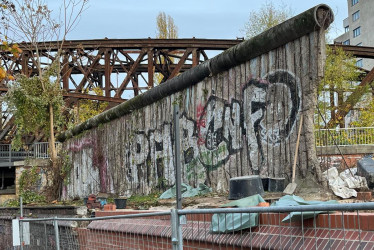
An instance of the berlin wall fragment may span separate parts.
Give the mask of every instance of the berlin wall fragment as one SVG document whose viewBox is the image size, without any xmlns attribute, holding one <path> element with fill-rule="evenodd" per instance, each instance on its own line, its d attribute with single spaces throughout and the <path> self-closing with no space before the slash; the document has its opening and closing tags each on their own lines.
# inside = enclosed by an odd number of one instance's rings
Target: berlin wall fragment
<svg viewBox="0 0 374 250">
<path fill-rule="evenodd" d="M 81 124 L 59 136 L 59 140 L 64 142 L 64 147 L 69 153 L 74 164 L 69 183 L 63 190 L 63 197 L 82 197 L 91 192 L 105 191 L 119 194 L 148 193 L 156 189 L 164 189 L 174 184 L 173 139 L 173 104 L 177 102 L 180 107 L 180 120 L 182 180 L 192 186 L 204 183 L 216 190 L 227 190 L 229 178 L 253 174 L 264 177 L 285 178 L 289 182 L 300 115 L 304 115 L 297 167 L 297 176 L 301 178 L 306 176 L 307 172 L 313 172 L 320 179 L 321 173 L 315 152 L 313 116 L 316 103 L 316 88 L 323 74 L 325 51 L 324 31 L 334 19 L 331 9 L 325 5 L 318 5 L 255 37 L 229 49 L 217 56 L 168 81 Z"/>
</svg>

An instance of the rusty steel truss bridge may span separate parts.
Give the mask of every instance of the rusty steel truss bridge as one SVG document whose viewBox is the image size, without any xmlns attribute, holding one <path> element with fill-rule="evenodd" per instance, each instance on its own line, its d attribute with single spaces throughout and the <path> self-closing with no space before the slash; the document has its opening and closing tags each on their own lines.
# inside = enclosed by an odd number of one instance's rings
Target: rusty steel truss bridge
<svg viewBox="0 0 374 250">
<path fill-rule="evenodd" d="M 110 102 L 110 106 L 114 106 L 155 86 L 162 83 L 207 60 L 212 56 L 241 42 L 241 39 L 230 40 L 214 39 L 116 39 L 82 40 L 65 41 L 63 45 L 59 42 L 45 42 L 32 46 L 28 43 L 19 43 L 19 47 L 23 50 L 20 56 L 16 57 L 6 52 L 1 52 L 0 57 L 2 65 L 8 72 L 14 75 L 19 73 L 29 76 L 36 75 L 38 71 L 36 64 L 38 57 L 44 67 L 48 65 L 56 58 L 58 48 L 62 48 L 61 63 L 62 68 L 61 75 L 61 87 L 64 91 L 64 96 L 68 104 L 72 105 L 81 99 L 87 99 Z M 334 48 L 340 47 L 357 57 L 364 58 L 374 58 L 374 47 L 365 47 L 341 45 L 330 45 Z M 14 130 L 13 119 L 4 109 L 0 123 L 0 143 Z M 370 70 L 363 80 L 363 85 L 374 80 L 374 70 Z M 95 95 L 88 91 L 98 87 L 103 90 L 103 96 Z M 7 82 L 3 81 L 0 85 L 0 92 L 4 93 L 8 90 Z M 38 47 L 38 52 L 33 48 Z"/>
<path fill-rule="evenodd" d="M 61 63 L 62 67 L 62 87 L 65 91 L 65 96 L 71 98 L 80 98 L 95 99 L 117 103 L 122 102 L 129 97 L 135 96 L 189 69 L 209 59 L 209 53 L 214 50 L 216 54 L 241 42 L 242 40 L 194 39 L 103 39 L 99 40 L 83 40 L 65 41 L 63 45 L 58 42 L 46 42 L 37 44 L 40 60 L 45 66 L 55 59 L 58 48 L 62 47 Z M 15 58 L 8 54 L 2 54 L 1 58 L 8 71 L 14 74 L 20 73 L 30 76 L 37 74 L 37 69 L 35 64 L 37 53 L 28 43 L 19 43 L 20 47 L 23 51 L 20 57 Z M 103 91 L 103 96 L 81 94 L 86 90 L 94 88 L 99 86 Z M 4 84 L 1 91 L 6 91 Z"/>
</svg>

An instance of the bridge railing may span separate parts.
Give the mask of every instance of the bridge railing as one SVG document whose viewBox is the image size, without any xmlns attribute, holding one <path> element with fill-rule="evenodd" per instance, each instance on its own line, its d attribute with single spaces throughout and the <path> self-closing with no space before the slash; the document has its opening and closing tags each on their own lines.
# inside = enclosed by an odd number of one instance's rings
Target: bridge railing
<svg viewBox="0 0 374 250">
<path fill-rule="evenodd" d="M 15 150 L 14 147 L 13 148 L 11 144 L 0 144 L 0 158 L 2 162 L 7 161 L 11 162 L 13 161 L 22 160 L 26 158 L 41 158 L 45 159 L 50 157 L 49 150 L 49 143 L 47 142 L 38 142 L 40 143 L 26 144 L 20 149 Z M 60 145 L 60 143 L 56 143 L 56 147 Z"/>
<path fill-rule="evenodd" d="M 354 127 L 352 128 L 348 128 L 326 129 L 321 129 L 315 130 L 315 138 L 316 146 L 331 146 L 336 145 L 340 146 L 361 145 L 374 145 L 374 127 Z"/>
</svg>

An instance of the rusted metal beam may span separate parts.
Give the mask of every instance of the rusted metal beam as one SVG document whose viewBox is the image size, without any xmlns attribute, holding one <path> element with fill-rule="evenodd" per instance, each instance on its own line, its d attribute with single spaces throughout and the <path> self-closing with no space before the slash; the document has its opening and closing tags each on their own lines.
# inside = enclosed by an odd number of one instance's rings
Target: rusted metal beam
<svg viewBox="0 0 374 250">
<path fill-rule="evenodd" d="M 63 93 L 63 96 L 66 97 L 82 99 L 94 100 L 98 101 L 102 101 L 116 103 L 121 103 L 127 100 L 125 99 L 121 99 L 104 96 L 90 95 L 89 94 L 77 93 L 69 92 L 71 93 Z"/>
<path fill-rule="evenodd" d="M 328 45 L 334 50 L 336 48 L 340 48 L 347 52 L 351 53 L 353 56 L 363 58 L 367 58 L 374 59 L 374 47 L 360 46 L 345 45 L 339 44 L 332 44 Z"/>
<path fill-rule="evenodd" d="M 147 52 L 148 62 L 147 73 L 148 71 L 148 84 L 149 88 L 153 88 L 154 84 L 154 69 L 152 57 L 152 53 L 153 48 L 149 48 Z"/>
<path fill-rule="evenodd" d="M 117 90 L 117 91 L 114 97 L 116 98 L 120 98 L 123 92 L 130 80 L 132 75 L 135 73 L 135 70 L 138 65 L 143 58 L 147 52 L 144 49 L 141 54 L 140 54 L 135 62 L 132 66 L 130 70 L 127 74 L 124 80 Z"/>
<path fill-rule="evenodd" d="M 80 48 L 96 50 L 100 48 L 134 49 L 153 48 L 155 47 L 160 48 L 164 48 L 183 49 L 189 47 L 194 48 L 207 49 L 224 50 L 229 48 L 243 41 L 244 40 L 238 39 L 198 39 L 192 38 L 194 39 L 106 39 L 84 40 L 75 40 L 65 41 L 62 47 L 63 50 Z M 50 51 L 57 51 L 61 45 L 59 41 L 57 42 L 53 42 L 45 43 L 41 42 L 36 45 L 39 49 L 41 51 L 45 50 Z M 19 43 L 20 48 L 34 48 L 28 43 Z"/>
<path fill-rule="evenodd" d="M 355 105 L 359 102 L 361 98 L 366 92 L 366 86 L 374 81 L 374 67 L 366 76 L 361 82 L 352 94 L 348 96 L 345 102 L 339 105 L 337 112 L 335 114 L 335 119 L 332 119 L 327 123 L 326 128 L 332 128 L 341 122 L 345 117 L 351 109 L 353 109 Z"/>
<path fill-rule="evenodd" d="M 184 54 L 179 61 L 177 65 L 172 72 L 169 78 L 170 79 L 176 76 L 180 71 L 180 70 L 185 63 L 185 62 L 188 57 L 192 52 L 192 49 L 188 48 L 185 52 Z"/>
<path fill-rule="evenodd" d="M 111 51 L 110 49 L 106 49 L 105 54 L 105 84 L 104 88 L 105 88 L 104 94 L 106 97 L 110 97 L 110 93 L 111 81 L 110 77 L 112 72 L 112 68 L 110 64 Z"/>
</svg>

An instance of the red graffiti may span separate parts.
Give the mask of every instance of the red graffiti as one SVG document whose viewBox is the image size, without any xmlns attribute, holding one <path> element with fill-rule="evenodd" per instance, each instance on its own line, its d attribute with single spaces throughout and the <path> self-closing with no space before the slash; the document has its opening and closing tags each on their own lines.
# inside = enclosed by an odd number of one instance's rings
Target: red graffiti
<svg viewBox="0 0 374 250">
<path fill-rule="evenodd" d="M 206 110 L 204 109 L 204 105 L 198 104 L 197 107 L 197 117 L 196 122 L 198 138 L 197 143 L 199 146 L 205 144 L 205 140 L 201 134 L 201 130 L 200 130 L 203 126 L 205 129 L 206 123 L 206 121 L 204 117 L 206 114 Z"/>
</svg>

